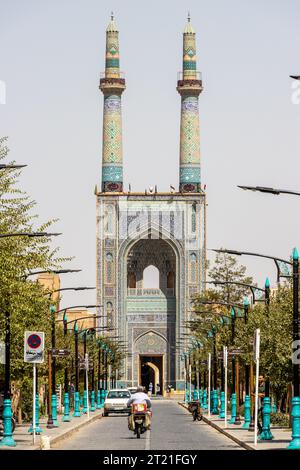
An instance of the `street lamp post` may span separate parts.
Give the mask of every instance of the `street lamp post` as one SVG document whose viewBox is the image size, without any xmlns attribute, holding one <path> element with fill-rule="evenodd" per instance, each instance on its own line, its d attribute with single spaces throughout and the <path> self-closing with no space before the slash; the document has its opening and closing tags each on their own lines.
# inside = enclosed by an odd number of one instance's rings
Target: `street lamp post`
<svg viewBox="0 0 300 470">
<path fill-rule="evenodd" d="M 66 365 L 64 372 L 64 415 L 62 419 L 63 422 L 68 422 L 71 420 L 69 411 L 70 407 L 69 387 L 68 366 Z M 63 319 L 64 334 L 64 338 L 68 337 L 67 336 L 67 316 L 65 311 Z"/>
<path fill-rule="evenodd" d="M 251 421 L 251 404 L 250 381 L 250 375 L 251 364 L 245 364 L 245 391 L 244 414 L 244 420 L 243 429 L 249 429 Z M 245 324 L 246 326 L 248 322 L 249 308 L 249 302 L 248 297 L 245 297 L 244 302 L 244 318 Z"/>
<path fill-rule="evenodd" d="M 216 329 L 213 325 L 212 329 L 213 341 L 213 388 L 212 399 L 213 397 L 212 403 L 213 405 L 212 410 L 212 414 L 215 415 L 219 413 L 218 406 L 217 384 L 217 357 L 216 336 Z"/>
<path fill-rule="evenodd" d="M 51 373 L 52 379 L 52 389 L 51 406 L 52 410 L 51 414 L 51 418 L 50 420 L 50 414 L 47 423 L 47 427 L 58 427 L 57 412 L 57 407 L 56 384 L 56 358 L 52 355 Z M 65 312 L 70 309 L 77 308 L 90 308 L 101 307 L 98 305 L 77 305 L 68 307 L 58 310 L 56 310 L 54 305 L 51 305 L 50 309 L 51 317 L 51 344 L 52 350 L 55 349 L 56 344 L 55 325 L 56 323 L 55 316 L 60 313 Z M 78 270 L 74 270 L 70 269 L 71 270 L 64 270 L 63 269 L 64 273 L 74 272 L 78 272 Z M 49 382 L 50 380 L 50 369 L 49 371 Z"/>
<path fill-rule="evenodd" d="M 299 280 L 299 257 L 297 249 L 294 247 L 292 257 L 292 262 L 284 259 L 256 253 L 233 250 L 214 250 L 212 251 L 238 255 L 246 255 L 259 257 L 274 260 L 277 270 L 277 279 L 279 283 L 281 277 L 289 278 L 292 277 L 293 285 L 293 350 L 297 350 L 299 338 L 299 306 L 298 302 Z M 292 440 L 287 448 L 291 449 L 300 449 L 300 401 L 299 378 L 299 365 L 295 359 L 293 362 L 293 387 L 292 410 Z M 292 267 L 292 276 L 284 274 L 281 274 L 280 263 L 283 263 Z M 282 190 L 276 190 L 278 191 L 272 194 L 278 194 L 288 191 Z M 262 191 L 266 193 L 271 191 Z"/>
<path fill-rule="evenodd" d="M 4 315 L 5 337 L 5 379 L 4 390 L 3 413 L 3 438 L 0 442 L 0 446 L 16 447 L 16 443 L 12 435 L 12 416 L 10 384 L 10 362 L 11 356 L 10 352 L 11 348 L 11 331 L 10 310 L 10 306 L 5 309 Z M 34 232 L 21 232 L 17 233 L 12 233 L 0 234 L 0 238 L 20 237 L 37 238 L 56 236 L 60 235 L 60 233 Z M 13 168 L 17 166 L 14 165 L 9 165 Z M 4 168 L 8 167 L 6 164 Z"/>
<path fill-rule="evenodd" d="M 73 416 L 76 417 L 80 417 L 81 415 L 79 404 L 79 367 L 78 346 L 78 327 L 77 320 L 74 325 L 74 331 L 75 351 L 75 383 L 74 404 L 74 411 Z"/>
</svg>

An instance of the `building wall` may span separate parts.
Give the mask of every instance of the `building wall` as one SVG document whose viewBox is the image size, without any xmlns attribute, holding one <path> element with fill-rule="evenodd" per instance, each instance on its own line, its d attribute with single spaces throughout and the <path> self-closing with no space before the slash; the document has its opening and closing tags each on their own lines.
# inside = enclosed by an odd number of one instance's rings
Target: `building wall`
<svg viewBox="0 0 300 470">
<path fill-rule="evenodd" d="M 205 193 L 176 194 L 160 193 L 152 195 L 134 193 L 126 194 L 98 193 L 97 198 L 97 303 L 104 306 L 104 312 L 108 314 L 107 324 L 116 328 L 119 336 L 128 343 L 128 348 L 131 354 L 124 362 L 124 379 L 128 385 L 138 381 L 138 358 L 140 354 L 162 354 L 164 358 L 164 383 L 170 382 L 179 389 L 183 384 L 183 364 L 176 349 L 176 343 L 184 332 L 184 322 L 190 318 L 191 310 L 191 296 L 204 288 L 205 274 Z M 173 253 L 171 261 L 176 266 L 175 285 L 175 295 L 171 296 L 165 290 L 166 286 L 162 281 L 161 292 L 155 293 L 142 289 L 138 264 L 135 270 L 137 285 L 137 291 L 127 290 L 127 272 L 132 269 L 131 262 L 136 261 L 132 255 L 134 248 L 142 240 L 143 256 L 161 260 L 161 268 L 166 253 Z M 151 240 L 163 240 L 166 248 L 151 254 Z M 146 266 L 145 258 L 141 265 Z"/>
</svg>

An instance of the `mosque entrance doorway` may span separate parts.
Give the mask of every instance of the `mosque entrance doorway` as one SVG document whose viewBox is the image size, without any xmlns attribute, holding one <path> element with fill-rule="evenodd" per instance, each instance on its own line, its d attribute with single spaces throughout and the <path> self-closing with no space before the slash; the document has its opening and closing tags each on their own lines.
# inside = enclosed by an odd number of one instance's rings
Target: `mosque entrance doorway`
<svg viewBox="0 0 300 470">
<path fill-rule="evenodd" d="M 140 355 L 140 384 L 145 387 L 148 392 L 149 390 L 150 383 L 152 383 L 152 394 L 159 395 L 163 395 L 163 355 Z"/>
</svg>

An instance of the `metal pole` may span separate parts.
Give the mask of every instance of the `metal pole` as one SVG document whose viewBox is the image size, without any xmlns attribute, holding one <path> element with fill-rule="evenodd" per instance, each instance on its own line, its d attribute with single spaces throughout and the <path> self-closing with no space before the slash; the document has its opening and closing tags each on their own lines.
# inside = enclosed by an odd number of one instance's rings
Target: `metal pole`
<svg viewBox="0 0 300 470">
<path fill-rule="evenodd" d="M 209 353 L 208 356 L 208 415 L 210 418 L 211 398 L 211 353 Z"/>
<path fill-rule="evenodd" d="M 227 425 L 227 372 L 228 374 L 227 365 L 228 355 L 227 346 L 224 346 L 223 349 L 223 353 L 224 361 L 223 359 L 224 364 L 225 376 L 224 380 L 225 394 L 225 417 L 224 424 L 226 429 Z"/>
<path fill-rule="evenodd" d="M 293 341 L 297 342 L 299 338 L 299 323 L 298 325 L 299 319 L 299 296 L 298 292 L 299 288 L 299 260 L 298 253 L 296 249 L 294 249 L 293 256 Z M 300 393 L 299 386 L 299 365 L 298 361 L 294 361 L 293 366 L 293 397 L 299 397 Z"/>
<path fill-rule="evenodd" d="M 33 363 L 33 444 L 35 444 L 36 430 L 36 365 L 37 364 Z"/>
<path fill-rule="evenodd" d="M 48 352 L 48 413 L 47 428 L 53 428 L 54 426 L 52 414 L 52 370 L 51 366 L 52 362 L 52 355 L 51 348 Z"/>
</svg>

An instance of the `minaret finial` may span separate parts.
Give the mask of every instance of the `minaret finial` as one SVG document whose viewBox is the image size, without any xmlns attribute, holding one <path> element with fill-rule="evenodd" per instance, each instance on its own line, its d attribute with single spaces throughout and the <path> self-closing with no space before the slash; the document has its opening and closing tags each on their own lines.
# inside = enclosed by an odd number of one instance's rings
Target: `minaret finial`
<svg viewBox="0 0 300 470">
<path fill-rule="evenodd" d="M 111 11 L 111 21 L 114 21 L 114 13 L 115 12 Z"/>
<path fill-rule="evenodd" d="M 188 11 L 188 14 L 187 19 L 189 23 L 191 19 L 190 11 Z"/>
</svg>

